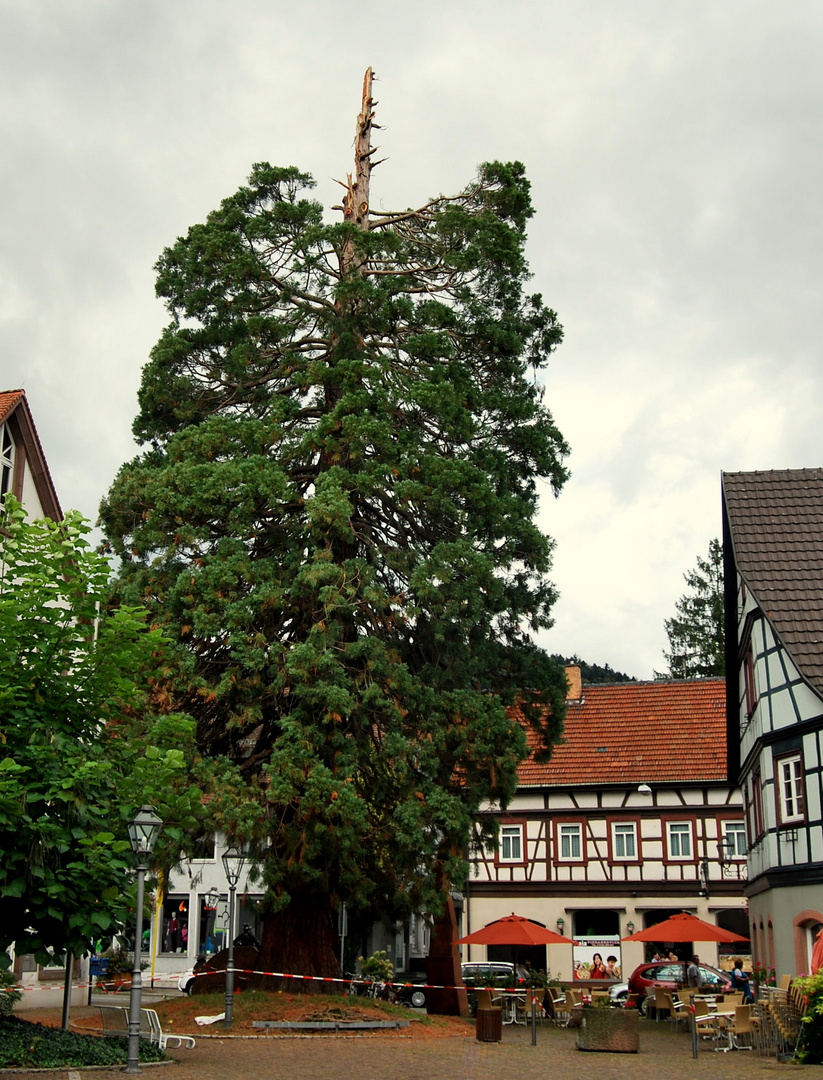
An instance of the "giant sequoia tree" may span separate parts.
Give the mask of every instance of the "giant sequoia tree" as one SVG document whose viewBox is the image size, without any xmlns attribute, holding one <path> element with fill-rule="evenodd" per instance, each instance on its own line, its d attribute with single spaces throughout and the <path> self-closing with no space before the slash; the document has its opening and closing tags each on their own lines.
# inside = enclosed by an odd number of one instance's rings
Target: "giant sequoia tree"
<svg viewBox="0 0 823 1080">
<path fill-rule="evenodd" d="M 178 705 L 196 717 L 201 748 L 232 757 L 248 780 L 249 806 L 222 809 L 228 829 L 255 843 L 269 899 L 262 960 L 276 969 L 328 974 L 337 968 L 332 910 L 340 900 L 391 918 L 414 904 L 437 905 L 435 882 L 460 881 L 475 810 L 482 800 L 509 800 L 526 737 L 504 708 L 518 698 L 540 744 L 549 748 L 561 729 L 565 686 L 563 673 L 530 639 L 548 624 L 555 591 L 546 579 L 553 543 L 534 525 L 540 479 L 557 492 L 566 479 L 564 442 L 543 404 L 538 376 L 562 334 L 555 315 L 537 296 L 526 295 L 525 227 L 533 209 L 521 164 L 487 164 L 460 195 L 435 198 L 417 210 L 371 216 L 369 200 L 373 106 L 369 71 L 357 128 L 356 170 L 346 183 L 342 222 L 324 223 L 321 206 L 306 195 L 312 179 L 296 169 L 256 165 L 247 184 L 162 254 L 156 287 L 173 317 L 144 371 L 135 430 L 144 451 L 122 468 L 101 510 L 106 535 L 122 562 L 121 597 L 150 605 L 155 620 L 171 628 L 190 655 L 189 678 L 178 687 Z"/>
</svg>

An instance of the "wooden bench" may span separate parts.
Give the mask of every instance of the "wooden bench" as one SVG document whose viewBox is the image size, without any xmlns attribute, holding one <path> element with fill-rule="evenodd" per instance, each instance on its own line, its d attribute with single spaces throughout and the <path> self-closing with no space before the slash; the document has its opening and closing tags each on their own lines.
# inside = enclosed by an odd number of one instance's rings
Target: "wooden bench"
<svg viewBox="0 0 823 1080">
<path fill-rule="evenodd" d="M 172 1047 L 193 1049 L 195 1045 L 195 1039 L 191 1036 L 164 1033 L 156 1010 L 140 1009 L 140 1036 L 159 1046 L 161 1050 Z M 128 1020 L 130 1011 L 124 1006 L 99 1005 L 104 1036 L 111 1037 L 127 1038 L 129 1034 Z"/>
</svg>

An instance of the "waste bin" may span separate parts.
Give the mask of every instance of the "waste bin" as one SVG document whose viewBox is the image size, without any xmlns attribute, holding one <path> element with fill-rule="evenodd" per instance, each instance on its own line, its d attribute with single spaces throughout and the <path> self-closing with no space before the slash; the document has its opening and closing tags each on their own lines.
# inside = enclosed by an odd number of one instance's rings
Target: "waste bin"
<svg viewBox="0 0 823 1080">
<path fill-rule="evenodd" d="M 478 1008 L 476 1019 L 476 1040 L 483 1042 L 502 1042 L 502 1009 L 498 1007 L 490 1008 Z"/>
</svg>

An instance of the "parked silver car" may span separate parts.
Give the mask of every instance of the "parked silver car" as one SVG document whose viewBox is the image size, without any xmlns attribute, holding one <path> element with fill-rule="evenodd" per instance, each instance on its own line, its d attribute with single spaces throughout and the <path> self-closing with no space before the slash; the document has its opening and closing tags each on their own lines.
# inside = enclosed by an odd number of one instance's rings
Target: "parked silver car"
<svg viewBox="0 0 823 1080">
<path fill-rule="evenodd" d="M 461 970 L 464 982 L 468 988 L 477 985 L 482 986 L 490 984 L 517 986 L 528 982 L 528 972 L 523 966 L 505 962 L 465 962 L 461 964 Z"/>
</svg>

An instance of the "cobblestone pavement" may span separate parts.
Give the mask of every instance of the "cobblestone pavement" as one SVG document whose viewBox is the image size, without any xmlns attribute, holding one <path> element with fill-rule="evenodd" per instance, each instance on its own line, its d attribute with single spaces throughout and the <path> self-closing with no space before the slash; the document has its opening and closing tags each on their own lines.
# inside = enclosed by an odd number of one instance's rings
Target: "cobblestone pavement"
<svg viewBox="0 0 823 1080">
<path fill-rule="evenodd" d="M 502 1044 L 477 1043 L 473 1035 L 423 1040 L 375 1036 L 271 1036 L 254 1038 L 206 1037 L 199 1031 L 195 1050 L 170 1050 L 177 1063 L 174 1067 L 143 1068 L 147 1080 L 222 1080 L 237 1077 L 247 1080 L 359 1080 L 369 1076 L 389 1077 L 393 1080 L 517 1080 L 522 1077 L 580 1080 L 743 1080 L 793 1075 L 804 1080 L 823 1080 L 823 1066 L 797 1066 L 762 1057 L 755 1051 L 716 1053 L 704 1044 L 697 1060 L 693 1059 L 689 1035 L 669 1030 L 668 1025 L 642 1022 L 639 1054 L 608 1054 L 577 1051 L 574 1031 L 545 1026 L 538 1027 L 538 1046 L 532 1046 L 530 1030 L 505 1028 Z M 122 1080 L 123 1070 L 63 1070 L 47 1074 L 70 1080 Z M 16 1072 L 14 1077 L 43 1080 L 44 1073 Z"/>
</svg>

